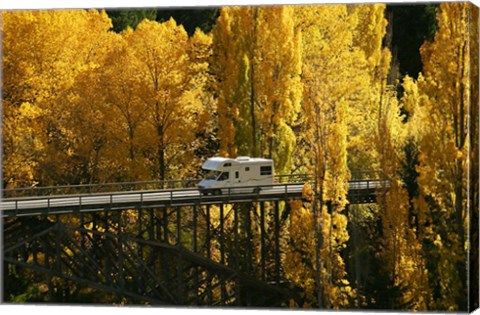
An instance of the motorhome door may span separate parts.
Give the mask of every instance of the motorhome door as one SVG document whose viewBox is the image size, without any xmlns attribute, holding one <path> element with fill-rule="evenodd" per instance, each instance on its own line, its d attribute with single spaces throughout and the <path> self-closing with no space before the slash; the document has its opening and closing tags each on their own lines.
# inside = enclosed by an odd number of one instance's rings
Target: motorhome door
<svg viewBox="0 0 480 315">
<path fill-rule="evenodd" d="M 232 179 L 232 183 L 235 183 L 236 184 L 241 182 L 240 177 L 240 173 L 239 169 L 237 169 L 231 172 L 233 173 Z"/>
</svg>

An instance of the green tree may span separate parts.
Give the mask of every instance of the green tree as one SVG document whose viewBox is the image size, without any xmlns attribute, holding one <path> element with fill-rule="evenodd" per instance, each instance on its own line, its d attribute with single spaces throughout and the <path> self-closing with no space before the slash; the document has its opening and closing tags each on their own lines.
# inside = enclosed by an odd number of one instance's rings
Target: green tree
<svg viewBox="0 0 480 315">
<path fill-rule="evenodd" d="M 145 19 L 151 20 L 155 21 L 157 17 L 157 13 L 155 9 L 148 9 L 137 9 L 133 10 L 129 9 L 107 10 L 106 12 L 110 18 L 112 22 L 113 26 L 113 31 L 119 33 L 129 27 L 134 29 Z"/>
<path fill-rule="evenodd" d="M 184 27 L 187 33 L 191 36 L 195 33 L 197 28 L 201 30 L 205 33 L 209 33 L 216 22 L 219 15 L 220 8 L 216 7 L 207 7 L 203 8 L 199 7 L 193 8 L 171 9 L 167 8 L 157 9 L 156 15 L 157 16 L 156 20 L 160 22 L 164 22 L 172 18 L 180 25 Z"/>
</svg>

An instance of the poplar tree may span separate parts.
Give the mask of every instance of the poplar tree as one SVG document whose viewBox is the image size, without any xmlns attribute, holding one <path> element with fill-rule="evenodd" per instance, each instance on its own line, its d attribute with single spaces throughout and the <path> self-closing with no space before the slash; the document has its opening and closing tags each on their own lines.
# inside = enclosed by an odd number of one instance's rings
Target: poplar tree
<svg viewBox="0 0 480 315">
<path fill-rule="evenodd" d="M 380 114 L 383 94 L 386 87 L 388 73 L 390 69 L 390 50 L 382 45 L 386 34 L 387 21 L 384 17 L 385 5 L 381 4 L 367 4 L 365 5 L 348 5 L 349 16 L 356 25 L 353 31 L 353 44 L 357 49 L 356 61 L 351 65 L 356 74 L 354 78 L 357 87 L 349 96 L 352 100 L 348 110 L 347 120 L 348 128 L 348 164 L 350 169 L 363 170 L 374 170 L 379 168 L 379 157 L 375 145 L 376 141 L 375 137 L 380 121 Z"/>
<path fill-rule="evenodd" d="M 300 278 L 292 277 L 293 282 L 305 288 L 308 303 L 318 307 L 339 308 L 350 304 L 355 295 L 346 278 L 345 265 L 340 253 L 349 237 L 346 231 L 347 219 L 343 212 L 347 203 L 348 180 L 350 175 L 347 165 L 347 112 L 353 100 L 350 96 L 362 87 L 356 85 L 355 61 L 361 56 L 359 48 L 353 47 L 353 30 L 356 22 L 348 13 L 346 5 L 333 5 L 329 6 L 296 6 L 297 27 L 301 29 L 303 54 L 302 82 L 304 86 L 302 108 L 302 129 L 307 147 L 304 159 L 314 177 L 315 186 L 304 192 L 312 197 L 310 205 L 304 205 L 309 210 L 303 212 L 301 224 L 291 227 L 292 242 L 302 244 L 302 239 L 309 239 L 304 233 L 313 233 L 313 238 L 303 245 L 307 251 L 293 244 L 289 254 L 292 259 L 291 267 L 295 264 L 311 270 L 310 275 L 315 275 L 314 279 L 304 279 L 305 285 L 295 282 Z M 292 209 L 292 224 L 296 215 Z M 296 274 L 292 269 L 286 268 L 289 273 Z M 305 253 L 299 256 L 298 251 Z M 313 285 L 314 289 L 308 288 Z"/>
<path fill-rule="evenodd" d="M 431 292 L 428 280 L 427 262 L 423 252 L 421 243 L 418 237 L 417 228 L 412 220 L 408 193 L 403 184 L 400 171 L 401 165 L 405 159 L 405 148 L 408 137 L 408 130 L 405 125 L 403 116 L 400 109 L 403 104 L 399 103 L 393 88 L 389 87 L 383 94 L 382 98 L 383 102 L 380 107 L 378 132 L 376 138 L 376 146 L 380 159 L 381 170 L 386 181 L 382 183 L 381 193 L 377 198 L 377 203 L 379 207 L 379 215 L 378 222 L 381 222 L 381 229 L 377 232 L 380 237 L 379 246 L 374 246 L 379 249 L 376 257 L 379 261 L 380 267 L 375 277 L 383 278 L 385 282 L 381 284 L 383 300 L 379 302 L 379 307 L 394 309 L 428 310 L 431 303 Z"/>
<path fill-rule="evenodd" d="M 258 13 L 257 37 L 259 44 L 255 52 L 254 62 L 256 62 L 256 75 L 253 79 L 256 87 L 256 100 L 258 132 L 258 141 L 259 151 L 262 156 L 273 158 L 277 172 L 281 174 L 288 173 L 292 170 L 294 157 L 293 153 L 296 146 L 296 135 L 293 130 L 297 125 L 297 117 L 299 112 L 303 88 L 300 77 L 302 63 L 301 38 L 300 32 L 295 28 L 293 7 L 285 6 L 262 8 Z M 276 25 L 275 29 L 271 25 Z"/>
<path fill-rule="evenodd" d="M 274 158 L 276 169 L 280 172 L 290 172 L 295 142 L 295 136 L 293 129 L 300 106 L 302 86 L 300 80 L 301 62 L 301 54 L 299 42 L 300 35 L 295 29 L 293 19 L 293 8 L 286 6 L 277 7 L 231 7 L 223 8 L 217 23 L 213 30 L 214 59 L 212 66 L 218 80 L 217 90 L 218 95 L 219 135 L 221 143 L 221 153 L 232 156 L 241 155 L 263 156 Z M 271 28 L 273 24 L 277 25 L 276 29 Z"/>
<path fill-rule="evenodd" d="M 433 42 L 426 42 L 421 49 L 423 69 L 417 81 L 405 86 L 407 93 L 414 93 L 418 88 L 418 102 L 407 110 L 413 114 L 411 122 L 419 150 L 418 179 L 420 194 L 415 201 L 415 209 L 417 213 L 421 238 L 428 264 L 429 280 L 434 302 L 430 307 L 441 310 L 467 310 L 467 230 L 470 215 L 467 205 L 467 193 L 469 160 L 468 151 L 471 145 L 468 124 L 470 117 L 471 84 L 470 77 L 472 39 L 469 30 L 469 21 L 472 16 L 473 6 L 467 3 L 446 3 L 441 5 L 437 16 L 439 29 Z"/>
<path fill-rule="evenodd" d="M 220 143 L 220 155 L 232 157 L 236 157 L 238 153 L 238 147 L 235 141 L 235 136 L 239 127 L 248 123 L 244 121 L 240 121 L 239 114 L 238 105 L 242 100 L 240 91 L 241 79 L 240 74 L 241 56 L 239 46 L 237 42 L 239 36 L 236 33 L 238 28 L 234 25 L 233 16 L 238 9 L 233 7 L 228 10 L 223 8 L 212 31 L 213 41 L 213 55 L 210 63 L 212 71 L 216 78 L 214 87 L 217 94 L 218 132 L 218 136 Z"/>
</svg>

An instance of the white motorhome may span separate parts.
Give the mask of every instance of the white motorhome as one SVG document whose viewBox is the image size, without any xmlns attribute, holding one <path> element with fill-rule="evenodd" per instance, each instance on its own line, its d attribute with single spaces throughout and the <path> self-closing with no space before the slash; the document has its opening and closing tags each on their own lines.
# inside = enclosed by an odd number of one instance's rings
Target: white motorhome
<svg viewBox="0 0 480 315">
<path fill-rule="evenodd" d="M 258 191 L 262 189 L 261 185 L 273 185 L 274 181 L 274 171 L 273 160 L 261 158 L 237 157 L 236 159 L 220 157 L 209 158 L 203 165 L 202 169 L 208 172 L 206 177 L 199 182 L 199 190 L 204 194 L 219 194 L 228 191 L 228 188 L 247 187 L 258 186 L 256 187 L 242 190 L 238 189 L 233 190 L 236 192 L 247 192 Z M 269 187 L 262 187 L 264 189 Z"/>
</svg>

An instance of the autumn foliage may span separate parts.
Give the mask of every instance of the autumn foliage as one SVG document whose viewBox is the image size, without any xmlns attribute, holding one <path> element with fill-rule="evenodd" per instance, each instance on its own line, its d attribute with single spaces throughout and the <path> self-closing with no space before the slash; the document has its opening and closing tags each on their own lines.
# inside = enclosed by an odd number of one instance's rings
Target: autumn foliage
<svg viewBox="0 0 480 315">
<path fill-rule="evenodd" d="M 146 20 L 119 33 L 113 32 L 111 20 L 103 10 L 2 12 L 3 67 L 2 90 L 3 114 L 3 184 L 6 188 L 129 181 L 197 178 L 201 162 L 211 156 L 260 156 L 274 159 L 276 174 L 310 174 L 315 180 L 304 189 L 304 201 L 292 201 L 283 236 L 287 248 L 282 257 L 283 273 L 290 286 L 301 290 L 302 307 L 431 310 L 467 310 L 469 271 L 467 264 L 470 245 L 471 218 L 478 218 L 478 192 L 471 191 L 472 172 L 478 169 L 478 107 L 478 67 L 478 31 L 478 9 L 467 3 L 444 3 L 437 8 L 438 30 L 433 41 L 426 41 L 421 48 L 423 68 L 417 79 L 393 77 L 394 65 L 384 4 L 247 7 L 223 7 L 210 33 L 198 30 L 191 36 L 173 18 L 162 23 Z M 379 170 L 389 182 L 373 205 L 349 205 L 347 188 L 355 170 Z"/>
</svg>

